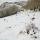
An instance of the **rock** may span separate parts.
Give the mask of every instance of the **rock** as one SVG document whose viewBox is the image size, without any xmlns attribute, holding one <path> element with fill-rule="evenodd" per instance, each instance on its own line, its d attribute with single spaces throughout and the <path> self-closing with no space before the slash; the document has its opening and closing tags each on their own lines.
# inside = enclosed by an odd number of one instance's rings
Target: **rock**
<svg viewBox="0 0 40 40">
<path fill-rule="evenodd" d="M 6 2 L 2 4 L 1 3 L 0 10 L 0 18 L 1 18 L 12 15 L 16 14 L 19 10 L 20 11 L 19 7 L 20 8 L 18 5 L 14 4 L 11 2 Z"/>
<path fill-rule="evenodd" d="M 8 7 L 13 5 L 13 2 L 5 2 L 1 4 L 2 9 L 3 8 Z"/>
<path fill-rule="evenodd" d="M 4 17 L 12 15 L 17 13 L 18 9 L 15 5 L 14 6 L 7 8 L 3 8 L 5 9 L 0 10 L 0 16 L 1 18 Z"/>
<path fill-rule="evenodd" d="M 40 9 L 40 0 L 29 0 L 31 1 L 28 0 L 28 1 L 25 6 L 22 7 L 27 10 L 28 9 L 36 11 L 34 10 L 36 9 Z"/>
</svg>

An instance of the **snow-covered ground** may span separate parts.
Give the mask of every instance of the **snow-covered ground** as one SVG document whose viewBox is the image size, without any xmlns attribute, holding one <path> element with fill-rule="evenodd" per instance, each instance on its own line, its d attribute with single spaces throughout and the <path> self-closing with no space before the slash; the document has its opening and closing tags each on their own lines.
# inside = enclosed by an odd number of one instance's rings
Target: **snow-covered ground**
<svg viewBox="0 0 40 40">
<path fill-rule="evenodd" d="M 0 0 L 0 5 L 5 2 L 14 2 L 25 1 L 29 1 L 27 0 Z"/>
<path fill-rule="evenodd" d="M 0 18 L 0 40 L 40 40 L 40 12 L 35 12 L 28 10 L 29 11 L 23 10 L 25 11 L 21 11 L 14 15 L 3 18 Z M 30 29 L 30 33 L 28 34 L 27 35 L 26 29 Z M 33 29 L 31 28 L 31 24 L 34 24 L 34 28 Z M 33 34 L 35 33 L 32 31 L 33 30 L 37 33 Z M 34 17 L 34 18 L 33 19 L 33 17 Z M 36 36 L 36 37 L 35 38 L 35 36 Z"/>
</svg>

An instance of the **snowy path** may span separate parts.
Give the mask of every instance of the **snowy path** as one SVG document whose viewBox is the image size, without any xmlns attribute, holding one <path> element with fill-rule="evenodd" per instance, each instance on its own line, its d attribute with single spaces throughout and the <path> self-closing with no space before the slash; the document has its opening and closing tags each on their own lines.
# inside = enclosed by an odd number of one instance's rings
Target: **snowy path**
<svg viewBox="0 0 40 40">
<path fill-rule="evenodd" d="M 33 40 L 40 40 L 40 36 L 39 38 L 40 32 L 40 12 L 34 12 L 30 11 L 32 12 L 29 11 L 25 12 L 27 11 L 21 12 L 23 11 L 19 12 L 17 12 L 19 13 L 8 17 L 2 18 L 0 18 L 0 40 L 30 40 L 28 39 Z M 30 34 L 27 34 L 25 28 L 26 30 L 26 26 L 28 26 L 30 24 L 31 26 L 31 23 L 35 24 L 35 26 L 39 29 L 36 30 L 37 34 L 34 35 L 34 33 L 33 36 L 30 36 L 31 33 L 33 33 L 32 30 L 31 28 Z M 34 37 L 36 35 L 38 38 L 37 39 L 33 38 L 30 37 Z M 19 32 L 22 31 L 24 32 L 20 34 Z M 32 18 L 35 17 L 35 19 L 33 21 Z M 28 28 L 29 27 L 27 27 L 27 28 Z"/>
</svg>

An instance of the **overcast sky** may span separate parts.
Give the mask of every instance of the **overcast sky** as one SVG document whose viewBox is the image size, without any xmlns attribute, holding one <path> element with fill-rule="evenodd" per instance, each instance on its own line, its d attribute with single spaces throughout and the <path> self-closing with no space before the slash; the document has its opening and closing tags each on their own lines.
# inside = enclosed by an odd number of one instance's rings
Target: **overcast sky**
<svg viewBox="0 0 40 40">
<path fill-rule="evenodd" d="M 0 0 L 0 4 L 7 1 L 13 2 L 18 1 L 27 1 L 25 0 Z"/>
</svg>

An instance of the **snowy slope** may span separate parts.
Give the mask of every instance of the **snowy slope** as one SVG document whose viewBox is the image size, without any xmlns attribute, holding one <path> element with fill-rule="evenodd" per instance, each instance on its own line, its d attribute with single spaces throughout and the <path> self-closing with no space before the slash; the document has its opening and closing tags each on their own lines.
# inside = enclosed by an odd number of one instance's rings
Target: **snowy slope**
<svg viewBox="0 0 40 40">
<path fill-rule="evenodd" d="M 40 40 L 40 12 L 35 12 L 28 10 L 29 11 L 23 10 L 25 11 L 21 11 L 14 15 L 3 18 L 0 18 L 0 40 Z M 32 30 L 31 26 L 32 22 L 34 25 L 35 23 L 36 29 L 35 26 Z M 30 33 L 28 35 L 26 29 L 30 29 Z M 33 29 L 35 29 L 33 30 L 37 33 L 36 34 L 32 33 L 34 32 L 32 31 Z M 36 19 L 31 19 L 34 17 Z M 32 34 L 32 35 L 31 36 L 31 34 Z M 36 36 L 38 37 L 35 37 Z"/>
</svg>

